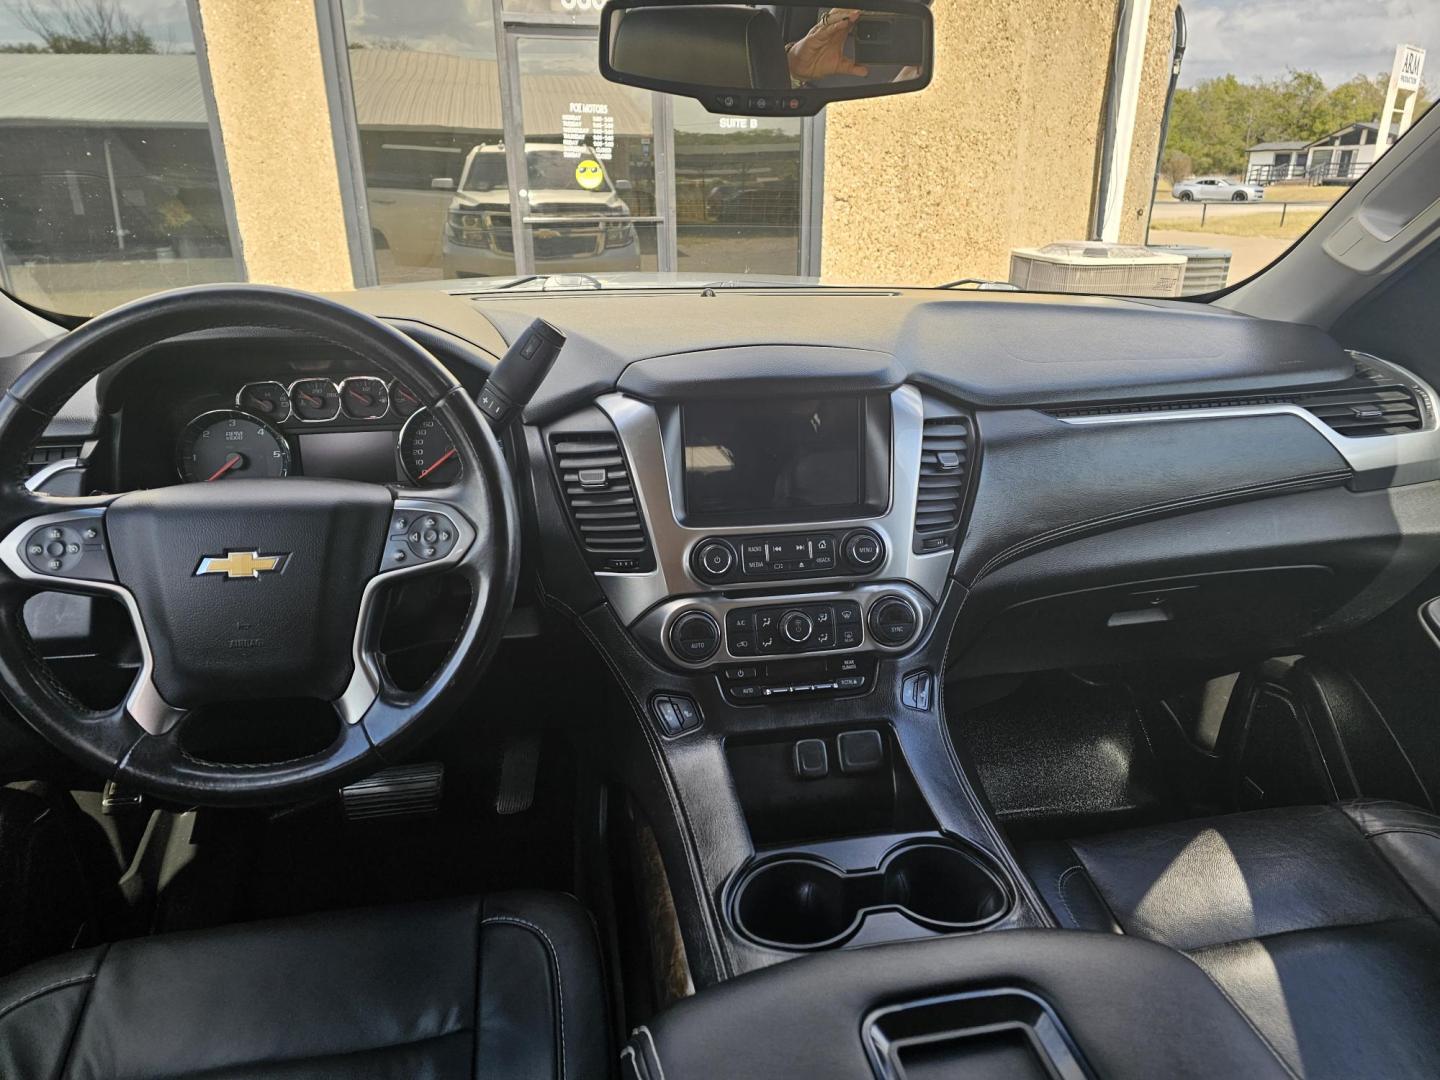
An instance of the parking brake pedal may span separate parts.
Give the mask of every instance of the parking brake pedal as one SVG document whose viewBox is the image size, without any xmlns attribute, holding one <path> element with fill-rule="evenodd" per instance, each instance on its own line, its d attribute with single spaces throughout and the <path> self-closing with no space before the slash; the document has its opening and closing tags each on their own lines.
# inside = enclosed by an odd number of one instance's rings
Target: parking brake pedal
<svg viewBox="0 0 1440 1080">
<path fill-rule="evenodd" d="M 438 813 L 443 792 L 443 764 L 437 762 L 387 768 L 342 788 L 340 793 L 346 819 L 353 822 L 385 818 L 428 816 Z"/>
</svg>

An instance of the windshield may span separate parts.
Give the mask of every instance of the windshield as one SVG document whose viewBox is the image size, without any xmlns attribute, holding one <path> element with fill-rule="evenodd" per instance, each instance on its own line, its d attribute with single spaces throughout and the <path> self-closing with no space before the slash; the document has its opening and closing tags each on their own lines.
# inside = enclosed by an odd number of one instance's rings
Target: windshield
<svg viewBox="0 0 1440 1080">
<path fill-rule="evenodd" d="M 723 116 L 692 100 L 610 83 L 598 73 L 599 0 L 338 0 L 337 4 L 194 4 L 181 0 L 0 0 L 0 288 L 40 308 L 84 316 L 144 294 L 191 283 L 248 280 L 330 291 L 378 285 L 451 289 L 842 285 L 996 288 L 1169 297 L 1204 295 L 1258 273 L 1283 255 L 1431 106 L 1425 51 L 1440 42 L 1440 5 L 1329 0 L 1322 18 L 1299 4 L 1246 5 L 1230 0 L 1096 6 L 1083 0 L 1013 0 L 934 5 L 935 63 L 931 84 L 920 92 L 832 105 L 821 118 Z M 811 46 L 839 9 L 774 7 L 795 86 L 856 70 L 855 40 L 826 52 Z"/>
</svg>

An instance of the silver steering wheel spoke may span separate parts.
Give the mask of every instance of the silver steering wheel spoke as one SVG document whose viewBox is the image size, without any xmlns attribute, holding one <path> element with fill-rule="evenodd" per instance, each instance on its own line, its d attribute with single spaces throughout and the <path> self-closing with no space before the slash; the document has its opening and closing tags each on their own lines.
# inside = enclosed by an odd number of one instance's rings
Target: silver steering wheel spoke
<svg viewBox="0 0 1440 1080">
<path fill-rule="evenodd" d="M 353 646 L 353 673 L 346 688 L 333 704 L 346 724 L 359 723 L 382 692 L 383 680 L 373 644 L 377 628 L 378 596 L 384 587 L 399 579 L 452 570 L 472 556 L 478 532 L 467 516 L 455 503 L 441 498 L 421 497 L 402 492 L 395 499 L 379 565 L 361 597 Z"/>
<path fill-rule="evenodd" d="M 148 735 L 162 735 L 173 729 L 188 711 L 168 704 L 155 685 L 153 656 L 143 619 L 133 594 L 115 579 L 105 527 L 106 499 L 36 499 L 34 503 L 44 511 L 15 525 L 0 543 L 0 561 L 16 577 L 44 590 L 108 597 L 119 600 L 126 609 L 134 627 L 142 657 L 142 665 L 125 699 L 125 710 Z M 51 510 L 45 503 L 68 508 Z"/>
</svg>

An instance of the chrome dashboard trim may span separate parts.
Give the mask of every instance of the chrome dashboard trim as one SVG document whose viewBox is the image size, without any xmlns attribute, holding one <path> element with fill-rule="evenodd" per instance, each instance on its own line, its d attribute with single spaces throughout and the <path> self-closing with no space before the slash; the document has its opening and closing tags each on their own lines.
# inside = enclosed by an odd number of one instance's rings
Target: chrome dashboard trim
<svg viewBox="0 0 1440 1080">
<path fill-rule="evenodd" d="M 850 586 L 886 580 L 913 584 L 932 605 L 940 600 L 955 553 L 951 550 L 915 555 L 912 550 L 914 520 L 917 506 L 924 413 L 922 395 L 915 387 L 902 386 L 891 392 L 890 500 L 888 510 L 879 516 L 779 525 L 745 525 L 697 528 L 684 525 L 678 520 L 670 491 L 679 489 L 678 466 L 667 457 L 659 415 L 653 405 L 621 393 L 604 394 L 595 403 L 613 422 L 630 468 L 631 480 L 656 557 L 657 569 L 644 573 L 596 572 L 595 577 L 623 624 L 630 625 L 657 605 L 670 600 L 720 591 L 729 595 L 841 585 Z M 824 531 L 838 532 L 863 526 L 882 534 L 886 549 L 886 560 L 870 574 L 724 583 L 717 585 L 699 580 L 690 571 L 690 552 L 699 541 L 711 536 L 778 535 Z"/>
<path fill-rule="evenodd" d="M 1108 415 L 1057 417 L 1061 422 L 1075 426 L 1084 426 L 1282 415 L 1296 416 L 1308 424 L 1331 444 L 1358 477 L 1376 473 L 1391 473 L 1386 486 L 1393 487 L 1426 482 L 1440 479 L 1440 423 L 1436 411 L 1437 396 L 1432 387 L 1407 370 L 1370 354 L 1351 350 L 1351 355 L 1389 371 L 1418 394 L 1424 407 L 1425 426 L 1419 430 L 1395 435 L 1354 438 L 1342 435 L 1301 406 L 1285 403 L 1263 403 L 1176 410 L 1137 411 Z"/>
</svg>

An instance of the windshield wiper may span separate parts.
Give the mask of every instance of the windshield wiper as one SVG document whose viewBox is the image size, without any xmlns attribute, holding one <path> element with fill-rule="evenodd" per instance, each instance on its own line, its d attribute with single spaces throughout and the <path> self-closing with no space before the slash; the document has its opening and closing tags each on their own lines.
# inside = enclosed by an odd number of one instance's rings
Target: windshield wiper
<svg viewBox="0 0 1440 1080">
<path fill-rule="evenodd" d="M 963 278 L 941 284 L 933 287 L 937 289 L 950 289 L 966 286 L 985 291 L 1022 291 L 1019 287 L 1009 282 L 975 278 Z"/>
</svg>

